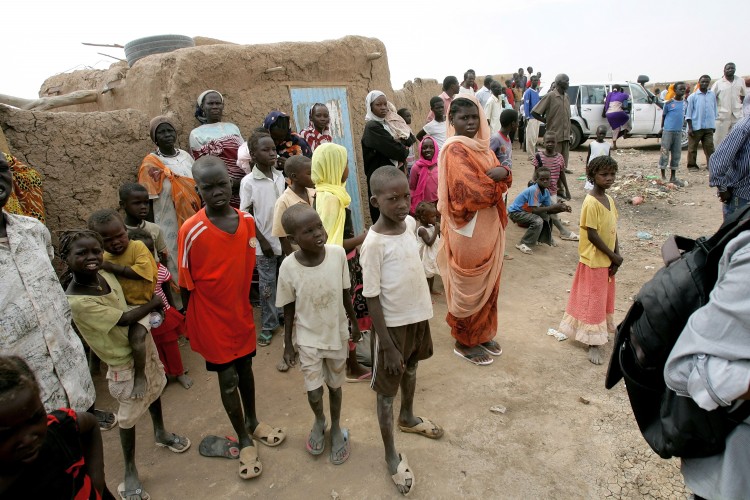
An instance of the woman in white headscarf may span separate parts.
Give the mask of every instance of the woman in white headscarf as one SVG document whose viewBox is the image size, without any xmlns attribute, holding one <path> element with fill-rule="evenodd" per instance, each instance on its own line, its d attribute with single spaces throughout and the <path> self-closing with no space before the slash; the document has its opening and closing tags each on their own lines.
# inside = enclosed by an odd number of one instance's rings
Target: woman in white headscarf
<svg viewBox="0 0 750 500">
<path fill-rule="evenodd" d="M 363 153 L 364 166 L 368 187 L 368 199 L 371 195 L 370 184 L 370 178 L 373 172 L 378 168 L 385 165 L 393 165 L 398 166 L 404 163 L 409 154 L 408 145 L 397 138 L 400 132 L 398 119 L 388 115 L 391 113 L 403 121 L 401 117 L 389 110 L 388 102 L 383 92 L 374 90 L 367 95 L 365 102 L 366 108 L 365 127 L 361 141 Z M 370 211 L 372 222 L 376 221 L 379 215 L 378 209 L 370 205 Z"/>
<path fill-rule="evenodd" d="M 239 191 L 240 181 L 247 174 L 238 164 L 238 150 L 244 141 L 238 128 L 235 124 L 222 121 L 224 106 L 224 98 L 217 90 L 207 90 L 200 94 L 197 100 L 195 116 L 202 125 L 192 130 L 189 137 L 189 143 L 194 160 L 206 155 L 220 157 L 226 166 L 232 183 L 232 196 L 229 203 L 235 208 L 239 208 Z"/>
</svg>

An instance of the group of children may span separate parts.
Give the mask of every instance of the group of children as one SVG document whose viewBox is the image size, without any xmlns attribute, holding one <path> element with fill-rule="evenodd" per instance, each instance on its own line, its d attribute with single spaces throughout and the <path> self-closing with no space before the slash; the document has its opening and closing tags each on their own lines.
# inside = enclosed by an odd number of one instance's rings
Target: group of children
<svg viewBox="0 0 750 500">
<path fill-rule="evenodd" d="M 88 229 L 64 232 L 59 239 L 59 253 L 72 277 L 66 289 L 75 324 L 92 352 L 108 365 L 107 387 L 119 406 L 117 412 L 126 476 L 118 488 L 121 498 L 147 498 L 135 462 L 135 422 L 148 410 L 151 417 L 156 445 L 180 454 L 192 447 L 189 438 L 166 431 L 159 399 L 169 378 L 187 388 L 192 385 L 180 358 L 178 338 L 188 337 L 191 349 L 204 357 L 206 370 L 216 372 L 222 403 L 236 434 L 236 441 L 209 435 L 200 444 L 200 454 L 239 459 L 239 476 L 247 480 L 263 473 L 256 443 L 271 447 L 283 444 L 287 434 L 257 419 L 253 365 L 257 345 L 269 345 L 274 329 L 284 324 L 284 348 L 280 371 L 299 364 L 314 420 L 304 447 L 313 456 L 326 452 L 326 431 L 330 437 L 329 462 L 340 466 L 352 452 L 349 430 L 341 427 L 343 382 L 368 380 L 377 394 L 377 412 L 387 467 L 399 492 L 407 496 L 415 488 L 415 476 L 405 454 L 397 451 L 394 440 L 393 400 L 401 389 L 401 406 L 396 422 L 400 431 L 438 440 L 445 431 L 429 419 L 413 414 L 417 364 L 433 355 L 429 321 L 433 315 L 431 299 L 440 234 L 436 205 L 439 143 L 431 134 L 422 136 L 410 179 L 394 166 L 379 167 L 370 178 L 371 202 L 381 214 L 368 231 L 355 236 L 347 206 L 351 200 L 344 187 L 348 172 L 346 149 L 331 143 L 318 144 L 311 159 L 293 155 L 284 165 L 285 178 L 276 168 L 277 153 L 272 137 L 257 131 L 248 142 L 254 164 L 240 186 L 241 211 L 231 207 L 232 184 L 222 159 L 207 155 L 195 161 L 192 173 L 205 206 L 179 229 L 178 255 L 169 255 L 158 227 L 148 222 L 148 192 L 138 184 L 126 183 L 119 191 L 124 218 L 114 209 L 97 210 L 89 218 Z M 613 183 L 618 165 L 607 154 L 590 159 L 586 175 L 594 186 L 582 205 L 580 260 L 561 329 L 588 345 L 591 362 L 601 363 L 601 348 L 611 330 L 614 304 L 614 276 L 622 262 L 616 235 L 617 209 L 606 191 Z M 0 357 L 0 401 L 14 401 L 0 408 L 0 426 L 16 429 L 17 404 L 36 415 L 32 431 L 43 440 L 45 432 L 67 432 L 65 439 L 75 441 L 76 433 L 93 435 L 79 441 L 95 449 L 70 451 L 86 455 L 87 473 L 74 478 L 94 485 L 91 499 L 104 492 L 101 440 L 88 415 L 40 413 L 39 390 L 23 360 Z M 545 223 L 570 207 L 554 198 L 570 196 L 553 139 L 545 138 L 545 150 L 535 156 L 535 180 L 509 208 L 511 220 L 530 224 L 521 246 L 554 241 L 541 235 L 537 218 Z M 513 166 L 508 137 L 517 125 L 517 112 L 505 110 L 493 149 L 503 165 Z M 362 373 L 354 348 L 364 330 L 372 330 L 372 369 Z M 253 269 L 258 265 L 263 329 L 257 337 L 250 300 Z M 35 462 L 39 449 L 11 458 L 2 455 L 3 464 L 26 473 L 23 464 Z M 170 258 L 176 260 L 182 311 L 175 306 L 171 276 L 165 265 Z M 323 406 L 324 385 L 328 387 L 331 419 L 329 428 Z"/>
</svg>

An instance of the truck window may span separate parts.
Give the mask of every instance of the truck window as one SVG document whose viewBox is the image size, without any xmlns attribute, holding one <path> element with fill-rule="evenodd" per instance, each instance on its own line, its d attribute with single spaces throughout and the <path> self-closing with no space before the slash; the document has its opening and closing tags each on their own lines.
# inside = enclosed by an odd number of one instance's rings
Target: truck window
<svg viewBox="0 0 750 500">
<path fill-rule="evenodd" d="M 644 89 L 638 85 L 634 84 L 631 84 L 631 95 L 633 103 L 638 104 L 648 104 L 648 95 Z"/>
<path fill-rule="evenodd" d="M 581 98 L 582 104 L 604 104 L 606 95 L 606 89 L 604 85 L 582 85 L 581 88 Z"/>
<path fill-rule="evenodd" d="M 575 105 L 577 103 L 578 91 L 578 86 L 570 86 L 567 91 L 567 94 L 571 105 Z"/>
</svg>

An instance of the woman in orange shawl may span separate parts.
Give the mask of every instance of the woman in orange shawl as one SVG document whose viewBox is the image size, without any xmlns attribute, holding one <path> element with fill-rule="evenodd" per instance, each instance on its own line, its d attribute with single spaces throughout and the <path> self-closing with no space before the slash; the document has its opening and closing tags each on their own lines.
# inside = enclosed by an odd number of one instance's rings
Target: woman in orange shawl
<svg viewBox="0 0 750 500">
<path fill-rule="evenodd" d="M 150 122 L 150 137 L 157 146 L 157 150 L 146 156 L 139 169 L 138 182 L 147 188 L 152 204 L 154 221 L 160 228 L 166 243 L 169 255 L 167 266 L 176 285 L 178 277 L 176 262 L 177 254 L 177 237 L 180 226 L 200 209 L 201 202 L 195 188 L 192 172 L 193 157 L 185 151 L 175 147 L 177 136 L 175 125 L 168 116 L 157 116 Z"/>
<path fill-rule="evenodd" d="M 42 177 L 36 169 L 30 166 L 25 164 L 12 155 L 3 152 L 4 157 L 10 168 L 12 175 L 12 192 L 4 209 L 10 213 L 35 218 L 45 224 L 45 212 L 42 187 Z"/>
<path fill-rule="evenodd" d="M 493 340 L 497 333 L 497 302 L 505 245 L 505 229 L 507 217 L 503 196 L 511 185 L 512 177 L 510 170 L 500 165 L 496 157 L 489 149 L 490 129 L 482 108 L 473 96 L 462 94 L 451 102 L 446 142 L 439 156 L 438 208 L 442 218 L 441 225 L 442 243 L 438 255 L 438 262 L 445 287 L 448 312 L 446 320 L 456 341 L 454 353 L 476 365 L 485 365 L 493 363 L 493 356 L 498 356 L 503 352 L 498 343 Z"/>
</svg>

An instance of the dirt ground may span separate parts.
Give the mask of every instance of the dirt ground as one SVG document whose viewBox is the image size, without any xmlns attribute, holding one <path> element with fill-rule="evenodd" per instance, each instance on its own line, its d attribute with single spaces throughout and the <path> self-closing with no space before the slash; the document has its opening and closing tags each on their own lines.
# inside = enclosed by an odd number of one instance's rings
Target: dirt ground
<svg viewBox="0 0 750 500">
<path fill-rule="evenodd" d="M 560 241 L 560 247 L 538 247 L 530 257 L 514 249 L 523 232 L 511 223 L 507 235 L 507 251 L 514 259 L 506 261 L 501 284 L 498 338 L 505 353 L 489 367 L 476 367 L 453 355 L 451 334 L 445 323 L 446 306 L 443 297 L 437 298 L 431 323 L 436 355 L 419 366 L 415 411 L 443 425 L 446 435 L 438 441 L 396 432 L 398 450 L 407 455 L 417 478 L 412 498 L 687 498 L 677 460 L 665 461 L 652 453 L 638 432 L 622 383 L 610 392 L 603 387 L 607 364 L 597 367 L 588 362 L 584 349 L 572 339 L 560 343 L 545 333 L 549 327 L 557 327 L 564 310 L 578 257 L 576 243 Z M 238 478 L 236 461 L 202 458 L 197 451 L 199 441 L 208 434 L 231 435 L 233 431 L 221 405 L 216 377 L 206 371 L 201 358 L 185 346 L 181 352 L 195 384 L 190 390 L 169 384 L 162 398 L 167 429 L 188 435 L 194 446 L 180 456 L 154 446 L 150 419 L 144 415 L 137 427 L 137 462 L 143 484 L 154 499 L 237 498 L 399 498 L 387 472 L 375 412 L 375 395 L 366 384 L 345 384 L 342 423 L 351 430 L 352 456 L 342 467 L 330 465 L 327 453 L 315 458 L 306 453 L 304 445 L 312 420 L 299 370 L 280 373 L 274 369 L 282 353 L 282 340 L 277 336 L 270 347 L 259 348 L 255 363 L 258 418 L 286 430 L 287 441 L 277 448 L 259 447 L 264 469 L 261 477 L 246 482 Z M 613 153 L 621 169 L 614 191 L 620 216 L 618 231 L 624 263 L 617 277 L 616 320 L 622 319 L 635 293 L 660 265 L 660 245 L 670 233 L 693 237 L 712 233 L 721 222 L 721 205 L 708 184 L 708 174 L 680 172 L 690 186 L 660 196 L 646 179 L 624 184 L 630 174 L 657 175 L 658 143 L 654 140 L 622 140 L 620 150 Z M 563 215 L 575 228 L 584 194 L 582 180 L 587 145 L 570 154 L 573 213 Z M 123 478 L 123 465 L 117 429 L 104 433 L 106 474 L 112 492 Z M 524 153 L 514 150 L 515 183 L 509 195 L 511 199 L 524 188 L 532 172 Z M 102 377 L 96 377 L 99 407 L 115 410 Z M 625 192 L 647 192 L 646 203 L 637 207 L 627 204 Z M 507 413 L 499 415 L 488 411 L 494 405 L 506 406 Z M 640 241 L 635 232 L 648 231 L 654 240 Z M 687 162 L 683 151 L 682 169 Z"/>
</svg>

